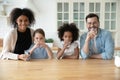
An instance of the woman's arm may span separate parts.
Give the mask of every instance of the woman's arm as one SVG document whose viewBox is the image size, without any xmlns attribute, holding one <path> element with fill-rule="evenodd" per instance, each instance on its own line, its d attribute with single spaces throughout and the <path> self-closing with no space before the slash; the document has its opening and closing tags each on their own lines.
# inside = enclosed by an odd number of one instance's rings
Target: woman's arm
<svg viewBox="0 0 120 80">
<path fill-rule="evenodd" d="M 1 55 L 1 59 L 9 59 L 18 60 L 18 54 L 13 53 L 13 49 L 14 50 L 17 38 L 17 33 L 16 29 L 12 30 L 5 36 L 5 37 L 3 41 L 3 47 Z"/>
</svg>

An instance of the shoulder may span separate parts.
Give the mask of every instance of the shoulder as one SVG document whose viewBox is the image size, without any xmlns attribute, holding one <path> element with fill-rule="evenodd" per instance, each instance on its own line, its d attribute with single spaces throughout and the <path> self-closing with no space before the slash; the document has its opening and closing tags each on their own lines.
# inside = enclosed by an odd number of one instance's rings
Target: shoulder
<svg viewBox="0 0 120 80">
<path fill-rule="evenodd" d="M 103 36 L 111 36 L 111 32 L 107 30 L 104 29 L 100 29 L 100 34 Z"/>
<path fill-rule="evenodd" d="M 75 41 L 71 44 L 77 45 L 78 43 L 78 41 Z"/>
<path fill-rule="evenodd" d="M 11 33 L 16 33 L 17 32 L 17 28 L 13 28 L 8 32 Z"/>
<path fill-rule="evenodd" d="M 87 32 L 84 32 L 80 37 L 80 39 L 82 39 L 86 38 L 87 34 Z"/>
<path fill-rule="evenodd" d="M 33 36 L 34 30 L 35 29 L 29 28 L 30 30 L 31 36 Z"/>
<path fill-rule="evenodd" d="M 74 41 L 71 45 L 77 47 L 78 45 L 78 41 Z"/>
<path fill-rule="evenodd" d="M 14 29 L 12 28 L 7 34 L 7 36 L 11 37 L 12 36 L 16 35 L 17 33 L 17 29 L 15 27 Z"/>
</svg>

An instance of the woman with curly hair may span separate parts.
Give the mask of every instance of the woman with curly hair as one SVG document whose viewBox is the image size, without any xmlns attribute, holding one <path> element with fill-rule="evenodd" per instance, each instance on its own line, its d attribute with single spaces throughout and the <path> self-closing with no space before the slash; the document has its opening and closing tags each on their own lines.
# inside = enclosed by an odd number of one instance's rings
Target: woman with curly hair
<svg viewBox="0 0 120 80">
<path fill-rule="evenodd" d="M 4 38 L 3 47 L 2 54 L 0 56 L 1 59 L 9 59 L 18 60 L 18 59 L 22 60 L 26 60 L 26 55 L 24 54 L 24 50 L 27 50 L 30 46 L 32 43 L 32 36 L 34 31 L 30 28 L 31 25 L 35 23 L 34 13 L 29 9 L 27 8 L 22 8 L 24 9 L 18 8 L 14 8 L 10 14 L 10 22 L 13 27 L 13 29 L 9 32 L 8 33 L 6 37 Z"/>
<path fill-rule="evenodd" d="M 79 30 L 74 23 L 69 24 L 67 23 L 63 24 L 63 25 L 59 27 L 58 32 L 58 36 L 61 41 L 61 42 L 58 46 L 57 59 L 78 59 L 79 57 L 79 52 L 78 43 L 75 41 L 78 40 L 79 34 Z"/>
</svg>

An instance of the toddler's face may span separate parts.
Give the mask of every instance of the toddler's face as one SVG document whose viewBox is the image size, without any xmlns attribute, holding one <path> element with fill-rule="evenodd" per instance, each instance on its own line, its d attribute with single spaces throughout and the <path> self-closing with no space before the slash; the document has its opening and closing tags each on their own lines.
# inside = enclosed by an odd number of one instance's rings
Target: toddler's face
<svg viewBox="0 0 120 80">
<path fill-rule="evenodd" d="M 34 43 L 37 43 L 40 42 L 38 43 L 45 42 L 45 38 L 42 34 L 38 33 L 36 33 L 34 37 Z"/>
<path fill-rule="evenodd" d="M 64 32 L 64 33 L 63 37 L 64 43 L 71 43 L 73 38 L 72 37 L 72 33 L 68 31 Z"/>
</svg>

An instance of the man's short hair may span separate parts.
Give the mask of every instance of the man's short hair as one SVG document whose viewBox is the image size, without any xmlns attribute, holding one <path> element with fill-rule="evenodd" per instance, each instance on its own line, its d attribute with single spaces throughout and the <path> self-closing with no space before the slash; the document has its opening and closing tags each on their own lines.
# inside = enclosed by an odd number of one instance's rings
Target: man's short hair
<svg viewBox="0 0 120 80">
<path fill-rule="evenodd" d="M 97 14 L 91 13 L 87 15 L 86 18 L 86 23 L 88 18 L 96 17 L 99 23 L 99 18 Z"/>
</svg>

